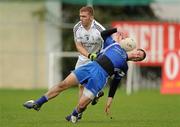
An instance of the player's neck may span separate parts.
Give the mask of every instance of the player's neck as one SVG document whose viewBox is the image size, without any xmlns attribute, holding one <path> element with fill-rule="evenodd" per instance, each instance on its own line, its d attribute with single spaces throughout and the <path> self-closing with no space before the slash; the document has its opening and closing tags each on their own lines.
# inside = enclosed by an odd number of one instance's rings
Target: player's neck
<svg viewBox="0 0 180 127">
<path fill-rule="evenodd" d="M 84 26 L 84 28 L 88 31 L 90 29 L 91 25 L 87 25 L 89 26 Z"/>
<path fill-rule="evenodd" d="M 83 27 L 88 31 L 91 27 L 92 22 L 91 22 L 85 26 Z"/>
</svg>

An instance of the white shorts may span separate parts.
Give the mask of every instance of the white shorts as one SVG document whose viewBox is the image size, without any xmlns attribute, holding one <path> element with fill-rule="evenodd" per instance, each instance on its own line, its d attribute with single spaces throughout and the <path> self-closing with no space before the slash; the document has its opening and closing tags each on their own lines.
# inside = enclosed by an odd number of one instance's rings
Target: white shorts
<svg viewBox="0 0 180 127">
<path fill-rule="evenodd" d="M 77 69 L 77 68 L 86 64 L 91 60 L 87 59 L 83 59 L 85 60 L 79 59 L 78 58 L 76 65 L 75 64 L 75 69 Z"/>
<path fill-rule="evenodd" d="M 93 100 L 95 96 L 94 95 L 91 91 L 84 87 L 83 94 L 83 96 L 85 96 L 91 99 L 92 100 Z"/>
</svg>

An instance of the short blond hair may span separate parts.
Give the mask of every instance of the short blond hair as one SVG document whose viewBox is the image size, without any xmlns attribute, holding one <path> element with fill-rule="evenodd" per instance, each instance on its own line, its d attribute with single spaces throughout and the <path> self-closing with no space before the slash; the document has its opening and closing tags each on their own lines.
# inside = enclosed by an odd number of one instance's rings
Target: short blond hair
<svg viewBox="0 0 180 127">
<path fill-rule="evenodd" d="M 87 12 L 92 16 L 94 16 L 94 11 L 93 7 L 89 6 L 83 6 L 80 10 L 80 12 Z"/>
</svg>

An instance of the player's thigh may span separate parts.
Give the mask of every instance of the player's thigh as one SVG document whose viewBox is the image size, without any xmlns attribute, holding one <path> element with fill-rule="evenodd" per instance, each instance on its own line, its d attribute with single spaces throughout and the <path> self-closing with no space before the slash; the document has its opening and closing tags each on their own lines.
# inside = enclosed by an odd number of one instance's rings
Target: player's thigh
<svg viewBox="0 0 180 127">
<path fill-rule="evenodd" d="M 79 82 L 76 77 L 74 73 L 71 73 L 63 80 L 63 84 L 66 85 L 71 86 L 80 84 L 79 83 Z"/>
</svg>

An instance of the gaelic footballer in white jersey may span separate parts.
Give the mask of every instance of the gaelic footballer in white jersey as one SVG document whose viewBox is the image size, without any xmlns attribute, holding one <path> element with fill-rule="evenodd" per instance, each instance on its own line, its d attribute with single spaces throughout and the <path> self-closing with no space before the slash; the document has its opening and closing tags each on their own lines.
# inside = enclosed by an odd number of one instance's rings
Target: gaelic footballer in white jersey
<svg viewBox="0 0 180 127">
<path fill-rule="evenodd" d="M 101 31 L 105 30 L 105 28 L 99 23 L 95 20 L 93 20 L 91 26 L 89 30 L 86 30 L 82 25 L 80 20 L 74 27 L 73 30 L 74 35 L 74 39 L 75 43 L 81 42 L 84 48 L 90 53 L 96 53 L 100 52 L 100 51 L 102 48 L 103 44 L 103 40 L 100 35 Z M 86 57 L 81 54 L 79 54 L 78 60 L 76 64 L 76 65 L 75 69 L 76 68 L 80 66 L 89 62 L 90 60 Z"/>
</svg>

